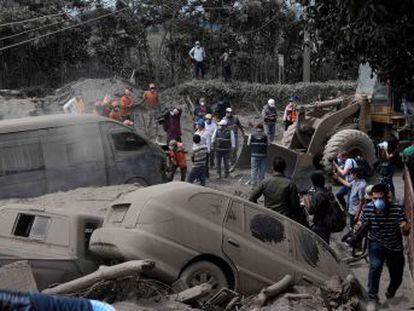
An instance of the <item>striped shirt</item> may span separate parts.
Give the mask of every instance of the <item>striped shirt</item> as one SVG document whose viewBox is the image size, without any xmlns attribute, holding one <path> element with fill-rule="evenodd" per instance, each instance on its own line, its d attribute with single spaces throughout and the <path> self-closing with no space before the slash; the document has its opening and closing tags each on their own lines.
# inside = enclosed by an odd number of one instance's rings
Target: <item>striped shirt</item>
<svg viewBox="0 0 414 311">
<path fill-rule="evenodd" d="M 192 160 L 193 164 L 192 166 L 193 168 L 198 167 L 206 167 L 207 163 L 207 156 L 208 150 L 206 146 L 204 145 L 198 144 L 194 144 L 193 149 L 192 156 Z"/>
<path fill-rule="evenodd" d="M 400 225 L 402 222 L 407 221 L 403 208 L 397 204 L 391 204 L 384 213 L 376 212 L 373 201 L 363 207 L 361 221 L 365 223 L 369 222 L 368 239 L 374 241 L 381 243 L 386 248 L 392 251 L 399 251 L 403 250 L 402 237 Z"/>
</svg>

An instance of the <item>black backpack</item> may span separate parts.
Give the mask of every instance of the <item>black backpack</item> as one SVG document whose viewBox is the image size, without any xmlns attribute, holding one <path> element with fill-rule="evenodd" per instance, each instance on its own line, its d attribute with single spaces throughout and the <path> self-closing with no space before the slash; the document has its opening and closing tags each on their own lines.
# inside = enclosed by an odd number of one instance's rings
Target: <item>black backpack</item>
<svg viewBox="0 0 414 311">
<path fill-rule="evenodd" d="M 330 207 L 329 212 L 326 219 L 326 222 L 330 229 L 330 231 L 335 233 L 338 232 L 342 232 L 346 226 L 347 222 L 347 215 L 345 211 L 341 206 L 336 199 L 336 198 L 330 191 L 329 196 L 329 201 Z"/>
<path fill-rule="evenodd" d="M 360 157 L 356 157 L 354 160 L 358 168 L 360 168 L 362 173 L 362 178 L 365 179 L 366 179 L 373 176 L 373 170 L 369 164 L 366 160 Z"/>
</svg>

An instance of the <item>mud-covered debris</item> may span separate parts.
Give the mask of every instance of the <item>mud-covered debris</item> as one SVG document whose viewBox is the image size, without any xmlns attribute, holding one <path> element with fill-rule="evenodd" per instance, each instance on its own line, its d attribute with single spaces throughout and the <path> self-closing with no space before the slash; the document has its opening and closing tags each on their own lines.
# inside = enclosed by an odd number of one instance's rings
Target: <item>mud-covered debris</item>
<svg viewBox="0 0 414 311">
<path fill-rule="evenodd" d="M 197 301 L 197 300 L 206 296 L 212 291 L 213 287 L 210 283 L 204 283 L 187 289 L 177 294 L 174 299 L 175 300 L 179 302 L 190 304 L 191 303 Z"/>
<path fill-rule="evenodd" d="M 24 260 L 23 261 L 19 261 L 6 265 L 0 267 L 0 290 L 14 291 L 19 292 L 38 292 L 38 290 L 33 274 L 31 267 L 28 261 Z"/>
</svg>

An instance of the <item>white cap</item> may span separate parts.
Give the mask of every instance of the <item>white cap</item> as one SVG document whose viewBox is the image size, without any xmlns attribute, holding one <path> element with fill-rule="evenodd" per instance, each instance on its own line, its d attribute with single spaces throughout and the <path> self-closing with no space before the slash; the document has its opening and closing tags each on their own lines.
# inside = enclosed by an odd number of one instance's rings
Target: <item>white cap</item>
<svg viewBox="0 0 414 311">
<path fill-rule="evenodd" d="M 223 126 L 227 126 L 227 121 L 223 119 L 218 123 L 218 125 Z"/>
<path fill-rule="evenodd" d="M 197 41 L 196 40 L 195 45 L 200 45 L 200 43 L 201 42 Z"/>
<path fill-rule="evenodd" d="M 269 99 L 268 101 L 268 105 L 272 107 L 275 106 L 275 100 L 273 99 Z"/>
<path fill-rule="evenodd" d="M 226 112 L 232 112 L 233 111 L 232 108 L 228 107 L 227 109 L 226 107 Z"/>
</svg>

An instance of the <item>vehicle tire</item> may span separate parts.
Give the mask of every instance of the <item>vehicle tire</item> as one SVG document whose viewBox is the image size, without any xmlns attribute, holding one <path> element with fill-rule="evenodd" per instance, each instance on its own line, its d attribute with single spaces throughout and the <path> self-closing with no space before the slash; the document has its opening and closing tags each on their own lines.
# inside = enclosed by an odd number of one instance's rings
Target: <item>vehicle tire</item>
<svg viewBox="0 0 414 311">
<path fill-rule="evenodd" d="M 338 151 L 343 150 L 351 153 L 351 156 L 360 155 L 366 160 L 372 168 L 376 160 L 376 156 L 375 147 L 372 141 L 368 135 L 361 131 L 353 129 L 345 129 L 347 130 L 342 130 L 334 134 L 329 140 L 324 149 L 322 160 L 322 164 L 325 171 L 330 172 L 332 169 L 332 162 L 337 156 Z"/>
<path fill-rule="evenodd" d="M 297 143 L 298 145 L 297 139 L 295 136 L 297 128 L 297 122 L 291 124 L 286 131 L 283 132 L 283 134 L 281 142 L 282 145 L 290 149 L 294 149 L 297 148 Z"/>
<path fill-rule="evenodd" d="M 222 269 L 215 264 L 209 261 L 200 261 L 192 264 L 187 267 L 181 274 L 180 279 L 186 283 L 190 288 L 204 283 L 208 282 L 212 283 L 214 293 L 224 287 L 229 288 L 229 283 L 227 278 L 225 274 Z"/>
</svg>

